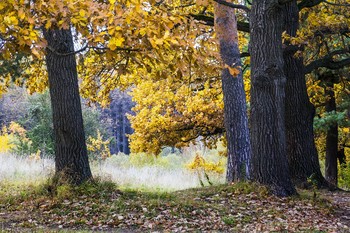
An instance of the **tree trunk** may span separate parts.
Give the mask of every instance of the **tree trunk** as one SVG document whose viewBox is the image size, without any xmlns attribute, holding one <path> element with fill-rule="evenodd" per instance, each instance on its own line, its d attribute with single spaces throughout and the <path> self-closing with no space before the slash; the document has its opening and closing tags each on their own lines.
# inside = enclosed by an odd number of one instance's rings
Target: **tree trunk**
<svg viewBox="0 0 350 233">
<path fill-rule="evenodd" d="M 344 146 L 346 145 L 343 145 L 343 148 L 339 149 L 337 153 L 337 157 L 340 165 L 343 166 L 341 165 L 346 165 L 346 159 L 345 150 Z"/>
<path fill-rule="evenodd" d="M 331 125 L 327 131 L 326 140 L 326 153 L 325 170 L 325 174 L 327 181 L 336 186 L 337 186 L 338 166 L 337 168 L 338 146 L 338 125 L 335 121 L 335 123 Z M 334 89 L 334 84 L 331 80 L 326 82 L 325 90 L 325 94 L 328 99 L 326 102 L 326 112 L 329 113 L 333 111 L 336 111 L 336 103 Z"/>
<path fill-rule="evenodd" d="M 49 85 L 53 115 L 53 120 L 55 144 L 55 168 L 56 178 L 61 182 L 68 182 L 72 184 L 77 185 L 91 178 L 92 176 L 88 160 L 83 123 L 78 83 L 76 63 L 74 52 L 74 46 L 72 36 L 70 29 L 66 30 L 62 29 L 58 30 L 47 30 L 43 29 L 44 36 L 48 43 L 47 50 L 46 59 L 49 81 Z"/>
<path fill-rule="evenodd" d="M 250 179 L 251 173 L 251 148 L 249 134 L 247 110 L 246 99 L 243 82 L 243 78 L 241 66 L 240 52 L 238 46 L 238 40 L 237 23 L 233 8 L 229 7 L 215 3 L 215 28 L 220 47 L 220 54 L 223 61 L 229 68 L 225 68 L 222 72 L 222 88 L 224 96 L 224 120 L 226 130 L 227 146 L 228 159 L 227 168 L 226 181 L 230 182 Z M 231 74 L 229 69 L 237 72 L 237 77 Z"/>
<path fill-rule="evenodd" d="M 307 184 L 307 181 L 311 176 L 318 181 L 319 185 L 326 185 L 325 179 L 322 175 L 319 164 L 318 155 L 314 141 L 313 122 L 315 111 L 314 106 L 310 103 L 307 90 L 304 71 L 303 58 L 301 57 L 295 57 L 295 53 L 299 48 L 297 46 L 289 45 L 285 45 L 284 52 L 284 72 L 287 78 L 285 93 L 286 94 L 285 113 L 286 136 L 287 144 L 287 154 L 289 163 L 289 167 L 292 180 L 296 185 L 301 186 Z M 284 12 L 285 19 L 284 24 L 284 28 L 289 36 L 296 36 L 296 33 L 299 27 L 299 11 L 296 0 L 285 5 Z"/>
<path fill-rule="evenodd" d="M 297 193 L 291 181 L 288 165 L 286 146 L 285 125 L 285 87 L 286 79 L 283 69 L 283 63 L 282 42 L 281 35 L 283 30 L 283 10 L 277 0 L 262 0 L 260 1 L 253 1 L 250 17 L 251 38 L 250 45 L 252 82 L 251 93 L 251 127 L 253 159 L 253 177 L 255 181 L 267 185 L 272 189 L 273 193 L 279 196 L 289 196 Z"/>
</svg>

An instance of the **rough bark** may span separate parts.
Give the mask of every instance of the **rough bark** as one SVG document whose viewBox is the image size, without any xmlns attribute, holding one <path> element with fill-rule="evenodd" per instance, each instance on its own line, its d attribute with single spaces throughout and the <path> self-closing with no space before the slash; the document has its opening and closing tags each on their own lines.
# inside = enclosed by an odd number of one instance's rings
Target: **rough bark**
<svg viewBox="0 0 350 233">
<path fill-rule="evenodd" d="M 327 131 L 326 140 L 326 151 L 325 172 L 325 176 L 327 181 L 336 186 L 337 186 L 338 166 L 337 168 L 338 146 L 338 125 L 335 121 L 335 123 L 331 125 Z M 331 81 L 330 81 L 326 83 L 325 88 L 325 94 L 328 99 L 327 99 L 325 107 L 327 112 L 329 113 L 333 111 L 336 111 L 336 105 L 335 94 L 333 89 L 335 84 Z"/>
<path fill-rule="evenodd" d="M 319 185 L 325 185 L 326 183 L 324 178 L 321 172 L 316 148 L 314 140 L 313 121 L 315 110 L 313 104 L 309 101 L 304 72 L 303 57 L 295 57 L 295 53 L 298 49 L 297 47 L 286 44 L 284 47 L 284 72 L 287 79 L 285 91 L 286 96 L 285 105 L 285 123 L 286 129 L 287 151 L 290 172 L 292 180 L 297 186 L 304 186 L 307 182 L 308 178 L 312 177 L 318 181 Z M 296 36 L 296 33 L 299 27 L 299 10 L 296 0 L 285 5 L 284 10 L 284 14 L 285 18 L 284 23 L 284 28 L 289 35 Z"/>
<path fill-rule="evenodd" d="M 235 78 L 230 72 L 228 67 L 222 71 L 222 88 L 224 96 L 224 120 L 226 132 L 228 158 L 226 178 L 227 182 L 240 181 L 250 179 L 251 173 L 251 148 L 249 134 L 246 98 L 244 89 L 240 55 L 238 44 L 238 40 L 237 23 L 233 8 L 215 3 L 215 28 L 220 48 L 220 54 L 223 61 L 230 69 L 235 69 L 239 72 Z"/>
<path fill-rule="evenodd" d="M 71 31 L 70 29 L 66 30 L 53 30 L 43 30 L 44 36 L 48 43 L 47 50 L 46 59 L 49 81 L 49 85 L 53 115 L 53 119 L 55 146 L 55 170 L 56 178 L 62 182 L 68 182 L 72 184 L 77 185 L 91 178 L 92 176 L 90 169 L 85 141 L 85 137 L 79 91 L 76 63 L 74 52 L 74 46 Z"/>
<path fill-rule="evenodd" d="M 286 79 L 283 69 L 284 64 L 283 59 L 281 34 L 284 29 L 283 20 L 283 10 L 277 0 L 262 0 L 260 1 L 253 1 L 252 9 L 250 15 L 251 40 L 250 45 L 252 82 L 251 95 L 251 134 L 253 157 L 253 177 L 255 181 L 270 186 L 275 195 L 282 196 L 288 196 L 297 194 L 290 177 L 287 158 L 285 128 L 285 87 Z"/>
</svg>

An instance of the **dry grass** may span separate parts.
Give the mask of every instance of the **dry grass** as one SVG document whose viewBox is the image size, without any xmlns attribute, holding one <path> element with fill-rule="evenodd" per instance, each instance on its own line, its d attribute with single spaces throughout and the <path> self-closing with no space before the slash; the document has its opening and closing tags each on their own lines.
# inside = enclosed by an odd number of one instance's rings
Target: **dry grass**
<svg viewBox="0 0 350 233">
<path fill-rule="evenodd" d="M 134 165 L 129 156 L 121 155 L 117 155 L 112 158 L 102 162 L 92 162 L 91 167 L 94 176 L 98 176 L 109 180 L 116 183 L 121 189 L 135 189 L 147 191 L 174 191 L 197 187 L 201 187 L 197 173 L 189 171 L 184 165 L 192 158 L 187 157 L 179 160 L 180 156 L 164 157 L 160 163 Z M 42 159 L 36 160 L 27 158 L 23 158 L 9 154 L 0 154 L 0 183 L 15 183 L 18 185 L 25 185 L 43 182 L 53 174 L 54 168 L 54 161 L 51 159 Z M 211 182 L 218 184 L 224 182 L 224 175 L 210 175 Z"/>
</svg>

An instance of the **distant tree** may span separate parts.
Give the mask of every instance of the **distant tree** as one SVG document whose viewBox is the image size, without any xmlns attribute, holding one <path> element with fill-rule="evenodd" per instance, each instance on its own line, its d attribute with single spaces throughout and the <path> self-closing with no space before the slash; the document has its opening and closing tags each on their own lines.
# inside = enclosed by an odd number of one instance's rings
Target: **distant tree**
<svg viewBox="0 0 350 233">
<path fill-rule="evenodd" d="M 300 139 L 302 134 L 309 136 L 300 141 L 293 137 L 290 141 L 294 146 L 295 159 L 291 166 L 296 167 L 300 168 L 294 172 L 300 178 L 312 174 L 318 181 L 320 185 L 334 188 L 335 172 L 337 169 L 337 152 L 348 136 L 345 129 L 349 127 L 346 123 L 346 98 L 349 94 L 347 86 L 349 85 L 348 68 L 350 64 L 349 35 L 350 31 L 349 28 L 350 20 L 348 8 L 348 1 L 341 0 L 334 4 L 329 1 L 315 1 L 305 0 L 298 3 L 301 26 L 293 37 L 287 40 L 297 49 L 293 57 L 299 57 L 303 56 L 304 64 L 304 72 L 308 81 L 308 90 L 311 95 L 311 100 L 315 107 L 309 104 L 307 99 L 299 97 L 299 100 L 293 98 L 292 102 L 300 101 L 300 107 L 304 106 L 304 111 L 299 110 L 295 115 L 300 121 L 290 125 L 291 132 L 298 132 Z M 331 169 L 333 174 L 332 182 L 327 183 L 318 170 L 317 157 L 317 153 L 313 145 L 312 121 L 308 120 L 317 114 L 315 125 L 318 126 L 316 132 L 320 133 L 320 125 L 324 126 L 323 132 L 330 130 L 323 143 L 318 142 L 318 145 L 322 144 L 326 145 L 326 154 L 332 154 L 333 159 L 326 158 L 326 169 Z M 289 113 L 299 108 L 295 105 L 290 108 Z M 321 121 L 329 123 L 323 124 L 319 124 Z M 305 89 L 300 86 L 299 90 Z M 339 108 L 335 110 L 337 104 Z"/>
<path fill-rule="evenodd" d="M 21 119 L 25 117 L 28 109 L 28 97 L 26 93 L 25 92 L 24 93 L 22 88 L 18 87 L 11 87 L 1 96 L 0 101 L 0 128 L 4 127 L 2 126 L 8 126 L 11 121 L 15 121 L 17 122 L 21 120 Z"/>
<path fill-rule="evenodd" d="M 327 131 L 326 138 L 326 157 L 325 176 L 327 181 L 337 186 L 338 182 L 338 168 L 337 170 L 338 164 L 338 139 L 339 135 L 338 130 L 338 125 L 337 121 L 332 123 Z M 325 94 L 327 97 L 325 108 L 326 112 L 329 113 L 336 112 L 337 110 L 335 94 L 334 87 L 335 80 L 339 80 L 338 75 L 330 74 L 324 76 L 327 76 L 323 78 L 324 82 Z"/>
<path fill-rule="evenodd" d="M 129 139 L 129 135 L 133 133 L 130 122 L 127 116 L 129 114 L 133 115 L 132 109 L 134 106 L 134 102 L 132 102 L 131 97 L 125 92 L 119 90 L 115 90 L 111 92 L 111 102 L 109 107 L 103 110 L 103 118 L 108 119 L 110 122 L 109 127 L 114 140 L 111 141 L 110 147 L 111 153 L 115 153 L 115 154 L 120 152 L 126 154 L 130 154 Z"/>
</svg>

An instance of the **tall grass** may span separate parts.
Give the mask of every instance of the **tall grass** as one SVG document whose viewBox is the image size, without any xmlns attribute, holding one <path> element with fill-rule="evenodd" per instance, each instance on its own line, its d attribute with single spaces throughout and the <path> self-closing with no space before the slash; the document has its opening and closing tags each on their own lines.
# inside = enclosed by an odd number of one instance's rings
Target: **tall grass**
<svg viewBox="0 0 350 233">
<path fill-rule="evenodd" d="M 37 160 L 16 156 L 11 154 L 7 154 L 1 153 L 0 156 L 0 182 L 8 181 L 9 182 L 20 182 L 24 184 L 34 182 L 45 180 L 47 178 L 52 174 L 54 166 L 53 160 L 47 159 L 43 159 Z"/>
<path fill-rule="evenodd" d="M 122 189 L 136 189 L 148 191 L 174 191 L 201 186 L 198 176 L 201 172 L 191 171 L 186 168 L 186 164 L 193 159 L 193 155 L 185 153 L 181 155 L 170 154 L 172 155 L 155 157 L 142 154 L 138 154 L 131 156 L 120 154 L 113 156 L 104 161 L 92 161 L 91 164 L 93 175 L 108 179 L 116 183 Z M 34 183 L 42 182 L 52 175 L 54 170 L 54 161 L 51 159 L 42 159 L 36 160 L 28 158 L 23 158 L 10 154 L 3 154 L 0 154 L 0 184 L 5 182 L 23 185 Z M 224 182 L 224 175 L 213 175 L 209 175 L 211 183 L 220 183 Z M 215 160 L 216 156 L 212 154 L 208 158 Z"/>
</svg>

